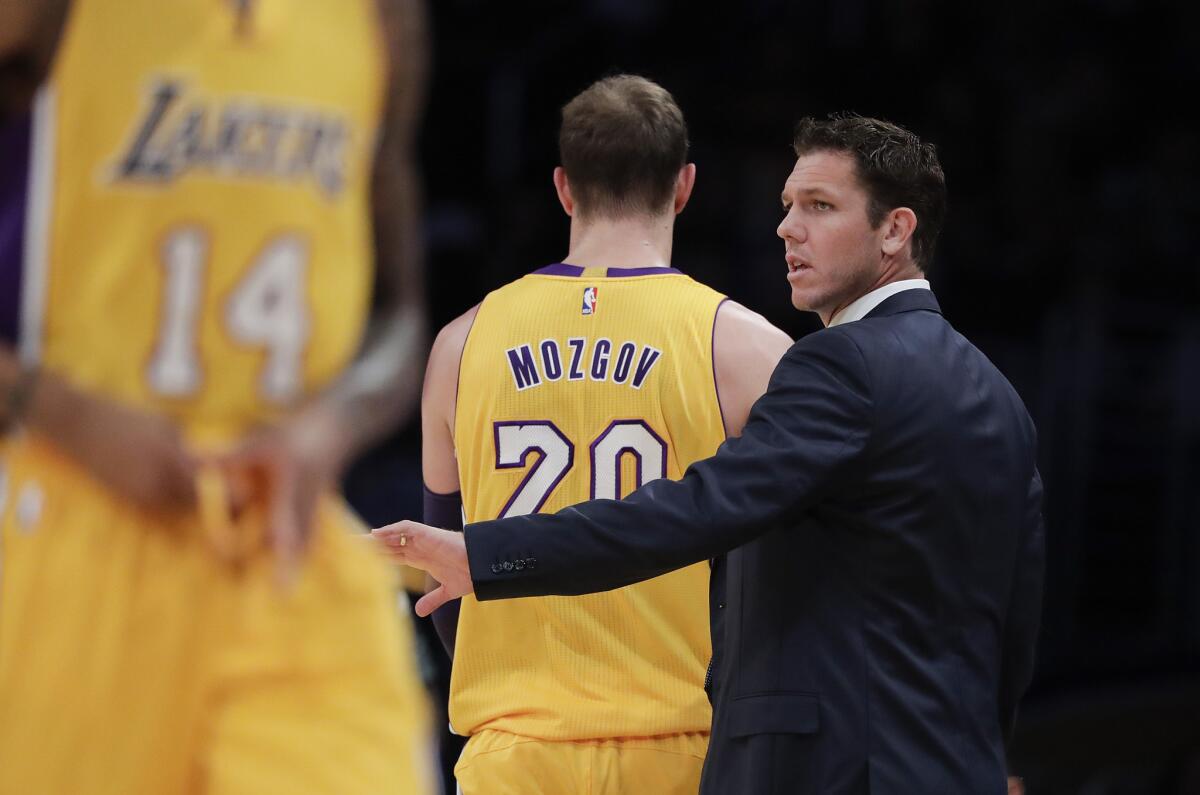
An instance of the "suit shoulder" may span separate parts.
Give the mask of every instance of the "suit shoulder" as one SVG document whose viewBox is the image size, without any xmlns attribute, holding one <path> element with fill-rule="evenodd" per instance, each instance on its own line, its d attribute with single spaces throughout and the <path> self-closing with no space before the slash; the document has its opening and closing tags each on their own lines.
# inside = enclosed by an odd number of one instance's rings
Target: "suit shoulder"
<svg viewBox="0 0 1200 795">
<path fill-rule="evenodd" d="M 803 337 L 788 350 L 772 378 L 772 385 L 781 385 L 791 381 L 796 387 L 803 387 L 801 380 L 814 377 L 829 377 L 839 382 L 848 390 L 867 397 L 872 391 L 871 369 L 864 351 L 863 342 L 858 336 L 847 332 L 846 328 L 840 326 L 821 330 Z"/>
<path fill-rule="evenodd" d="M 829 327 L 809 334 L 797 341 L 789 350 L 787 356 L 794 357 L 817 356 L 823 358 L 831 357 L 846 366 L 866 365 L 864 349 L 869 340 L 863 335 L 857 333 L 851 328 L 856 324 L 847 324 L 843 326 Z"/>
</svg>

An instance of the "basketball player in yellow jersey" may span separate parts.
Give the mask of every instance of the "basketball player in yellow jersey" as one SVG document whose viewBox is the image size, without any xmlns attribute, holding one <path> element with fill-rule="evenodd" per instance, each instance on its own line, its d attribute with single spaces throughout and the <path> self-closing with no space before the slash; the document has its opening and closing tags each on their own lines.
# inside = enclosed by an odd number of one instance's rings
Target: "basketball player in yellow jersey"
<svg viewBox="0 0 1200 795">
<path fill-rule="evenodd" d="M 680 478 L 689 463 L 712 453 L 728 434 L 736 435 L 791 339 L 760 317 L 670 267 L 674 218 L 685 207 L 693 186 L 696 166 L 686 163 L 687 133 L 682 113 L 667 90 L 639 76 L 616 76 L 595 83 L 563 108 L 555 188 L 571 223 L 568 257 L 497 290 L 440 332 L 429 361 L 422 403 L 423 467 L 427 496 L 426 522 L 441 527 L 542 510 L 553 511 L 590 498 L 623 496 L 651 478 Z M 463 598 L 456 632 L 445 608 L 434 616 L 454 650 L 449 713 L 453 729 L 470 737 L 455 771 L 464 795 L 589 793 L 681 795 L 697 792 L 711 718 L 703 683 L 710 655 L 707 564 L 605 594 L 485 603 Z"/>
<path fill-rule="evenodd" d="M 342 465 L 407 411 L 423 344 L 411 137 L 423 89 L 423 20 L 414 0 L 45 0 L 0 3 L 0 163 L 0 424 L 7 432 L 0 451 L 0 794 L 19 795 L 425 795 L 432 781 L 423 695 L 415 676 L 407 622 L 396 615 L 391 566 L 376 554 L 334 492 Z"/>
</svg>

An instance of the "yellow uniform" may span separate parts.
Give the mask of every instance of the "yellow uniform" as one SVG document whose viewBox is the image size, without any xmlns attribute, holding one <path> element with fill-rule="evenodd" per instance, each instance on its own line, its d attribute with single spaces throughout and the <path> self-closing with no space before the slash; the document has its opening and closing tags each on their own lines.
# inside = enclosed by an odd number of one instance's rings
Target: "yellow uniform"
<svg viewBox="0 0 1200 795">
<path fill-rule="evenodd" d="M 679 478 L 691 462 L 712 454 L 725 436 L 713 371 L 712 332 L 721 295 L 670 268 L 626 270 L 552 265 L 487 295 L 476 315 L 462 354 L 454 433 L 467 522 L 562 508 L 593 497 L 620 497 L 655 477 Z M 708 567 L 704 563 L 606 594 L 480 602 L 469 596 L 462 601 L 451 686 L 450 717 L 454 731 L 472 736 L 456 769 L 463 792 L 696 792 L 712 714 L 702 684 L 710 652 L 707 601 Z"/>
<path fill-rule="evenodd" d="M 385 90 L 385 59 L 372 0 L 255 0 L 249 20 L 239 21 L 236 3 L 211 0 L 73 0 L 49 80 L 36 102 L 21 295 L 20 351 L 87 390 L 173 418 L 197 449 L 219 448 L 329 383 L 351 359 L 363 330 L 371 282 L 369 176 Z M 262 557 L 237 572 L 217 561 L 205 540 L 211 522 L 195 517 L 169 523 L 119 500 L 41 440 L 31 435 L 6 444 L 0 482 L 3 559 L 0 600 L 0 795 L 217 793 L 366 795 L 424 793 L 431 778 L 422 689 L 416 679 L 407 624 L 397 617 L 393 578 L 338 498 L 323 497 L 310 560 L 293 594 L 280 596 Z M 240 532 L 261 532 L 260 517 L 249 514 Z"/>
</svg>

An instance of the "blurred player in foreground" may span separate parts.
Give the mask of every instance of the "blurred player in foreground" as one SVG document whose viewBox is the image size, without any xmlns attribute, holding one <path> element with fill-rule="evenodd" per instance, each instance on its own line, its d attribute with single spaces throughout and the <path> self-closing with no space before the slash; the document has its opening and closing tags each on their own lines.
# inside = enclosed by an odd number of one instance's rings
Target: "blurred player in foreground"
<svg viewBox="0 0 1200 795">
<path fill-rule="evenodd" d="M 3 562 L 0 599 L 0 792 L 44 795 L 218 793 L 365 795 L 426 793 L 431 780 L 423 695 L 415 676 L 408 627 L 396 618 L 392 577 L 335 493 L 344 464 L 406 414 L 419 368 L 423 325 L 415 177 L 410 152 L 424 86 L 424 20 L 414 0 L 346 0 L 336 3 L 194 0 L 19 0 L 0 5 L 0 91 L 4 174 L 0 182 L 0 423 L 6 431 L 0 473 Z"/>
<path fill-rule="evenodd" d="M 616 76 L 595 83 L 563 108 L 555 189 L 571 224 L 568 256 L 493 292 L 438 334 L 428 367 L 422 404 L 426 522 L 445 527 L 472 521 L 561 508 L 592 497 L 620 497 L 653 478 L 678 478 L 692 461 L 712 454 L 728 434 L 737 435 L 790 339 L 764 319 L 670 267 L 674 219 L 688 203 L 696 168 L 687 162 L 687 131 L 681 111 L 667 90 L 642 77 Z M 434 616 L 454 657 L 449 711 L 453 730 L 471 737 L 455 770 L 463 795 L 534 793 L 696 793 L 712 718 L 703 685 L 711 648 L 707 622 L 708 564 L 700 564 L 639 585 L 591 596 L 483 604 L 469 596 Z M 723 610 L 723 599 L 715 594 L 713 609 Z"/>
</svg>

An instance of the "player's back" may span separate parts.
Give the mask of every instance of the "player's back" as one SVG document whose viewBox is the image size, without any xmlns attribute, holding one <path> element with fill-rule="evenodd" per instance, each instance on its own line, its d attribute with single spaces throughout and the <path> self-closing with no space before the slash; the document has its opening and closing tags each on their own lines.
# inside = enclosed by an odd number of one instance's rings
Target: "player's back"
<svg viewBox="0 0 1200 795">
<path fill-rule="evenodd" d="M 372 0 L 297 5 L 290 0 L 255 0 L 247 17 L 239 17 L 238 4 L 211 0 L 73 0 L 49 80 L 35 107 L 22 273 L 20 345 L 27 360 L 39 360 L 88 390 L 169 414 L 196 436 L 225 438 L 269 417 L 331 380 L 355 351 L 365 317 L 371 274 L 369 174 L 382 98 L 384 61 Z"/>
<path fill-rule="evenodd" d="M 454 426 L 456 454 L 467 522 L 561 508 L 591 498 L 616 498 L 657 477 L 679 478 L 691 462 L 712 454 L 725 436 L 714 379 L 712 340 L 715 315 L 723 296 L 670 268 L 626 270 L 552 265 L 491 293 L 481 304 L 462 353 Z M 708 568 L 702 564 L 605 594 L 481 603 L 468 596 L 463 601 L 451 689 L 450 718 L 456 731 L 468 734 L 488 728 L 552 741 L 707 732 L 711 716 L 702 685 L 710 650 L 707 602 Z"/>
</svg>

